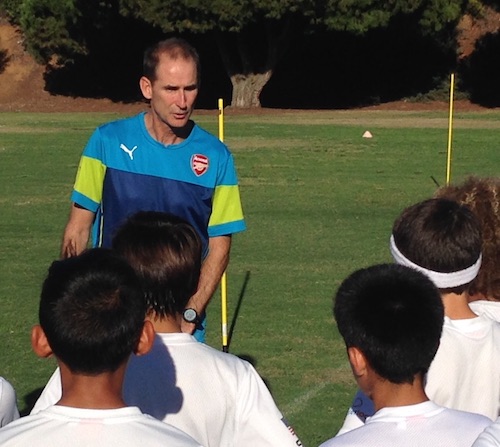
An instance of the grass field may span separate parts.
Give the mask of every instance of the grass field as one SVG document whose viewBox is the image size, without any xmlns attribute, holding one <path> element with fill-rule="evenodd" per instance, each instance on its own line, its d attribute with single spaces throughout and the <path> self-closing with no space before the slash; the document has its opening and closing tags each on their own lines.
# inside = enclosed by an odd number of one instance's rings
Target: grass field
<svg viewBox="0 0 500 447">
<path fill-rule="evenodd" d="M 355 386 L 331 313 L 332 297 L 341 280 L 355 269 L 375 263 L 389 261 L 388 240 L 393 220 L 405 206 L 432 195 L 436 188 L 433 178 L 442 185 L 445 181 L 448 122 L 447 112 L 317 111 L 313 112 L 283 112 L 262 116 L 225 114 L 225 140 L 235 154 L 248 230 L 234 238 L 231 262 L 228 271 L 229 321 L 236 316 L 230 348 L 231 353 L 250 358 L 269 386 L 281 410 L 294 426 L 305 446 L 313 447 L 335 434 L 349 405 Z M 60 239 L 69 209 L 69 196 L 81 150 L 96 125 L 119 116 L 111 114 L 46 114 L 2 113 L 0 117 L 0 297 L 2 308 L 0 313 L 1 351 L 0 374 L 10 380 L 17 389 L 20 409 L 26 409 L 39 388 L 43 386 L 54 367 L 54 361 L 37 359 L 30 349 L 29 330 L 36 321 L 39 288 L 48 266 L 58 255 Z M 459 181 L 469 174 L 494 175 L 499 171 L 497 154 L 500 112 L 455 113 L 451 181 Z M 218 293 L 210 306 L 208 343 L 220 348 L 220 326 L 219 297 Z M 212 132 L 217 133 L 217 115 L 195 115 L 197 121 Z M 361 138 L 366 129 L 372 131 L 373 139 Z"/>
</svg>

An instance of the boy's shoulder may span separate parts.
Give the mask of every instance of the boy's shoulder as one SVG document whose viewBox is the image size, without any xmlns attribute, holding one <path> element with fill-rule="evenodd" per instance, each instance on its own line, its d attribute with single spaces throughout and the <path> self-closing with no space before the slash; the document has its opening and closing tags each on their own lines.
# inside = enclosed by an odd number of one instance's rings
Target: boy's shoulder
<svg viewBox="0 0 500 447">
<path fill-rule="evenodd" d="M 473 447 L 491 447 L 498 446 L 500 442 L 500 417 L 495 422 L 486 427 L 484 431 L 480 435 L 476 441 L 473 445 Z"/>
<path fill-rule="evenodd" d="M 333 438 L 321 445 L 320 447 L 337 447 L 357 445 L 369 445 L 373 447 L 387 447 L 405 445 L 409 447 L 424 447 L 430 445 L 440 445 L 438 440 L 446 440 L 450 441 L 447 445 L 453 445 L 457 447 L 464 447 L 469 446 L 485 428 L 491 424 L 491 419 L 481 415 L 445 408 L 429 401 L 420 404 L 398 407 L 387 407 L 380 410 L 373 416 L 369 418 L 364 426 Z"/>
<path fill-rule="evenodd" d="M 0 430 L 0 445 L 7 447 L 21 445 L 36 445 L 40 447 L 59 445 L 61 441 L 71 439 L 72 447 L 82 447 L 92 445 L 96 442 L 106 444 L 106 439 L 124 446 L 144 444 L 151 446 L 158 446 L 171 444 L 186 447 L 199 447 L 198 443 L 187 434 L 168 424 L 159 421 L 148 415 L 144 414 L 136 407 L 127 407 L 115 409 L 86 409 L 62 406 L 57 405 L 48 408 L 36 414 L 27 416 L 9 424 Z M 83 432 L 79 428 L 83 423 L 86 428 Z"/>
<path fill-rule="evenodd" d="M 468 339 L 474 339 L 479 340 L 486 337 L 489 338 L 500 339 L 500 323 L 485 313 L 481 313 L 476 318 L 464 319 L 450 319 L 449 317 L 445 317 L 443 327 L 443 338 L 448 337 L 453 337 L 458 339 L 464 337 Z"/>
<path fill-rule="evenodd" d="M 478 315 L 483 315 L 497 322 L 500 322 L 500 301 L 479 300 L 477 301 L 473 301 L 469 303 L 469 307 L 473 310 L 472 311 Z"/>
</svg>

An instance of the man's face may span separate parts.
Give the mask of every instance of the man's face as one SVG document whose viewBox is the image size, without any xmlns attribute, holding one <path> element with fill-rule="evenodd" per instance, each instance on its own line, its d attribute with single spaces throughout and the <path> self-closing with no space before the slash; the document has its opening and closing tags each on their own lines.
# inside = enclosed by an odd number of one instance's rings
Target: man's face
<svg viewBox="0 0 500 447">
<path fill-rule="evenodd" d="M 168 55 L 162 54 L 159 61 L 156 72 L 157 78 L 152 82 L 146 78 L 141 78 L 141 88 L 144 96 L 150 100 L 152 112 L 163 122 L 171 128 L 181 128 L 186 126 L 191 115 L 198 92 L 196 64 L 191 60 L 186 60 L 182 58 L 175 59 L 171 59 Z"/>
</svg>

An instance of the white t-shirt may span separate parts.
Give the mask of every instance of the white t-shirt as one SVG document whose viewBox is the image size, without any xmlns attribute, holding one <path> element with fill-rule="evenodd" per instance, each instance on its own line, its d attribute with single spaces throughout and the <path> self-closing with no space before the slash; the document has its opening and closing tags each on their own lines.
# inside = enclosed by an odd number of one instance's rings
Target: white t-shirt
<svg viewBox="0 0 500 447">
<path fill-rule="evenodd" d="M 136 405 L 144 412 L 173 425 L 189 434 L 200 443 L 209 447 L 243 446 L 276 447 L 286 447 L 301 446 L 300 442 L 279 411 L 269 391 L 251 364 L 233 355 L 221 352 L 196 341 L 190 334 L 176 333 L 171 334 L 161 333 L 156 335 L 154 347 L 150 353 L 140 357 L 132 356 L 127 369 L 124 386 L 124 398 L 128 405 Z M 32 411 L 32 414 L 58 401 L 61 395 L 60 375 L 56 370 Z"/>
<path fill-rule="evenodd" d="M 490 318 L 500 323 L 500 301 L 478 300 L 477 301 L 473 301 L 469 303 L 469 307 L 478 315 L 485 315 Z"/>
<path fill-rule="evenodd" d="M 474 443 L 472 447 L 500 447 L 500 417 L 494 423 L 489 426 L 482 432 Z"/>
<path fill-rule="evenodd" d="M 428 372 L 426 382 L 425 390 L 428 397 L 438 404 L 447 407 L 482 414 L 494 420 L 500 415 L 500 324 L 485 315 L 481 315 L 476 318 L 460 320 L 452 320 L 445 316 L 441 339 L 439 348 Z M 350 408 L 342 426 L 337 435 L 345 433 L 362 426 L 364 422 L 357 416 L 356 411 L 369 411 L 373 405 L 363 393 L 357 392 L 354 402 L 358 408 Z"/>
<path fill-rule="evenodd" d="M 385 407 L 366 420 L 364 426 L 333 438 L 324 443 L 319 447 L 345 447 L 349 446 L 396 447 L 470 447 L 479 434 L 491 423 L 489 419 L 481 415 L 448 409 L 437 405 L 430 401 L 419 404 L 399 407 Z"/>
<path fill-rule="evenodd" d="M 144 414 L 137 407 L 128 407 L 116 409 L 103 410 L 83 409 L 56 405 L 48 408 L 35 415 L 26 416 L 0 429 L 0 446 L 5 447 L 17 447 L 21 446 L 46 447 L 68 446 L 75 447 L 91 447 L 95 446 L 118 447 L 132 446 L 143 447 L 164 447 L 168 446 L 183 447 L 201 447 L 196 441 L 178 429 Z"/>
<path fill-rule="evenodd" d="M 19 412 L 17 406 L 17 400 L 15 391 L 11 384 L 6 380 L 0 376 L 0 428 L 15 420 L 19 418 Z"/>
<path fill-rule="evenodd" d="M 430 399 L 439 404 L 450 408 L 482 414 L 494 420 L 500 415 L 500 324 L 485 316 L 480 316 L 472 319 L 454 320 L 445 317 L 442 335 L 439 348 L 426 376 L 425 390 Z"/>
</svg>

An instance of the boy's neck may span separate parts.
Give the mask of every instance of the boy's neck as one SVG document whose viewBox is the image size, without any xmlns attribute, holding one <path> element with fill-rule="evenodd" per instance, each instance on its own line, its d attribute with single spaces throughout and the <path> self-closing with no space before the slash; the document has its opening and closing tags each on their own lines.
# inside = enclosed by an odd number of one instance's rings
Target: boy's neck
<svg viewBox="0 0 500 447">
<path fill-rule="evenodd" d="M 441 293 L 442 300 L 444 307 L 444 311 L 445 315 L 452 320 L 469 319 L 476 318 L 477 316 L 472 310 L 469 306 L 469 295 L 466 291 L 461 294 L 451 293 Z"/>
<path fill-rule="evenodd" d="M 169 315 L 163 317 L 157 316 L 155 312 L 151 312 L 147 315 L 146 319 L 152 322 L 154 329 L 156 333 L 178 333 L 182 332 L 181 327 L 181 323 L 182 315 L 173 316 Z"/>
<path fill-rule="evenodd" d="M 92 409 L 113 409 L 122 408 L 127 406 L 123 400 L 122 395 L 122 388 L 124 377 L 126 363 L 119 367 L 117 371 L 113 372 L 108 372 L 96 375 L 89 375 L 77 374 L 70 371 L 67 366 L 59 362 L 62 386 L 62 396 L 57 405 L 79 408 Z"/>
<path fill-rule="evenodd" d="M 377 382 L 373 387 L 371 392 L 368 394 L 373 401 L 376 411 L 386 407 L 395 407 L 413 405 L 428 401 L 429 399 L 425 393 L 422 378 L 419 374 L 412 384 L 405 383 L 403 384 L 396 384 L 378 377 Z"/>
</svg>

